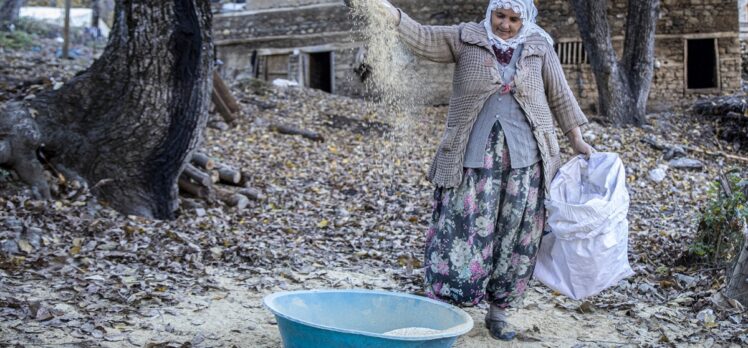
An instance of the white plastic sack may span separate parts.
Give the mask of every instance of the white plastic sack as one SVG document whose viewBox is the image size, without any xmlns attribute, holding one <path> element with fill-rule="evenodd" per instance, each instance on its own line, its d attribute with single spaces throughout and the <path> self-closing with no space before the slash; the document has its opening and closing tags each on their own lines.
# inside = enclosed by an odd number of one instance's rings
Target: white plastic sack
<svg viewBox="0 0 748 348">
<path fill-rule="evenodd" d="M 593 153 L 588 161 L 580 156 L 574 158 L 560 168 L 550 187 L 550 196 L 545 202 L 548 213 L 548 223 L 552 232 L 543 238 L 538 255 L 534 276 L 547 286 L 573 299 L 579 299 L 594 295 L 624 279 L 634 274 L 628 262 L 628 227 L 627 214 L 629 206 L 629 195 L 625 186 L 625 172 L 623 164 L 616 153 Z"/>
</svg>

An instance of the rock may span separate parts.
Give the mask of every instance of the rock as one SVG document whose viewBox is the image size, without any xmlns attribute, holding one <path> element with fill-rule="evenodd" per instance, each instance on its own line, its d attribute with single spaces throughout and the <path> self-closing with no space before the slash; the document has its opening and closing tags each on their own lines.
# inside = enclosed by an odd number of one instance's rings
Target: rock
<svg viewBox="0 0 748 348">
<path fill-rule="evenodd" d="M 697 278 L 677 273 L 675 273 L 674 276 L 676 280 L 682 284 L 684 288 L 690 288 L 696 285 L 697 281 Z"/>
<path fill-rule="evenodd" d="M 686 156 L 687 154 L 683 147 L 679 146 L 676 145 L 668 149 L 665 154 L 664 157 L 665 160 L 670 160 L 675 158 L 682 157 Z"/>
<path fill-rule="evenodd" d="M 678 158 L 670 161 L 668 164 L 670 167 L 680 169 L 690 169 L 699 170 L 703 169 L 703 165 L 701 161 L 693 159 L 685 158 Z"/>
<path fill-rule="evenodd" d="M 661 168 L 663 167 L 659 167 L 657 168 L 649 171 L 648 176 L 649 180 L 653 181 L 658 183 L 662 181 L 666 178 L 666 169 Z"/>
<path fill-rule="evenodd" d="M 595 307 L 592 303 L 588 301 L 584 301 L 584 302 L 580 304 L 580 306 L 576 309 L 577 311 L 578 312 L 582 314 L 591 313 L 595 311 Z"/>
<path fill-rule="evenodd" d="M 230 129 L 230 127 L 226 122 L 220 121 L 212 121 L 208 123 L 208 127 L 219 130 L 220 131 L 226 131 Z"/>
<path fill-rule="evenodd" d="M 704 309 L 697 314 L 697 320 L 707 328 L 712 328 L 717 326 L 716 321 L 716 317 L 713 312 L 712 309 Z"/>
<path fill-rule="evenodd" d="M 639 284 L 638 289 L 641 294 L 652 294 L 659 295 L 656 288 L 655 288 L 650 284 L 646 283 L 643 283 Z"/>
</svg>

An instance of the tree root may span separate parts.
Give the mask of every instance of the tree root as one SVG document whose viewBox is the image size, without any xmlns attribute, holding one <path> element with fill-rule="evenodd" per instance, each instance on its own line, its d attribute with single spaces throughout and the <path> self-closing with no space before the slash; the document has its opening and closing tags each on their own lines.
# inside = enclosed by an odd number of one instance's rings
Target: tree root
<svg viewBox="0 0 748 348">
<path fill-rule="evenodd" d="M 0 165 L 5 165 L 16 171 L 20 178 L 31 187 L 32 195 L 37 199 L 47 199 L 51 198 L 49 186 L 44 176 L 44 169 L 37 157 L 37 152 L 41 144 L 41 134 L 38 126 L 29 108 L 23 102 L 12 102 L 7 104 L 0 111 Z"/>
</svg>

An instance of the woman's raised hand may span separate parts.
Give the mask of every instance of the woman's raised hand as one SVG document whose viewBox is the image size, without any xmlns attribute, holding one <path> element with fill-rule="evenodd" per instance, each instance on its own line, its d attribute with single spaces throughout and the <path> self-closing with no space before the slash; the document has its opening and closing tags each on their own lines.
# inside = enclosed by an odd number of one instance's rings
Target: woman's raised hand
<svg viewBox="0 0 748 348">
<path fill-rule="evenodd" d="M 387 0 L 358 0 L 361 1 L 365 1 L 369 3 L 369 5 L 374 7 L 381 11 L 382 15 L 389 16 L 392 22 L 396 24 L 399 22 L 400 18 L 399 19 L 400 14 L 398 10 Z M 344 0 L 344 3 L 347 7 L 352 8 L 354 7 L 354 0 Z"/>
</svg>

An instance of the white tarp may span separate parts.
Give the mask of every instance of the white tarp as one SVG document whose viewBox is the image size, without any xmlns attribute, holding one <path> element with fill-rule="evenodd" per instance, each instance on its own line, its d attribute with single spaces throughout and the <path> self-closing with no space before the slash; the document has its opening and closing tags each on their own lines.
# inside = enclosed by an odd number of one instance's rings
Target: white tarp
<svg viewBox="0 0 748 348">
<path fill-rule="evenodd" d="M 22 7 L 20 10 L 19 17 L 29 17 L 38 20 L 62 26 L 64 25 L 64 8 L 48 7 Z M 70 23 L 71 27 L 91 27 L 92 10 L 83 8 L 71 8 L 70 15 Z M 105 23 L 100 19 L 99 22 L 99 28 L 103 37 L 108 37 L 109 33 L 109 29 Z"/>
<path fill-rule="evenodd" d="M 539 252 L 534 276 L 549 287 L 571 298 L 578 299 L 594 295 L 624 279 L 634 274 L 628 262 L 628 225 L 627 214 L 629 206 L 629 195 L 626 188 L 626 178 L 624 165 L 616 153 L 593 153 L 588 161 L 581 157 L 575 157 L 561 168 L 551 184 L 549 197 L 546 201 L 546 205 L 551 233 L 543 238 Z"/>
</svg>

